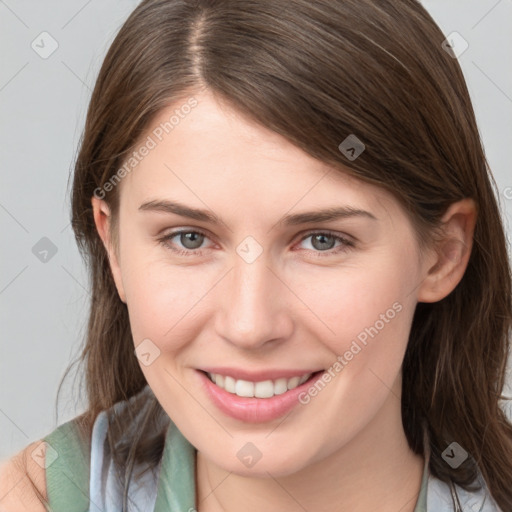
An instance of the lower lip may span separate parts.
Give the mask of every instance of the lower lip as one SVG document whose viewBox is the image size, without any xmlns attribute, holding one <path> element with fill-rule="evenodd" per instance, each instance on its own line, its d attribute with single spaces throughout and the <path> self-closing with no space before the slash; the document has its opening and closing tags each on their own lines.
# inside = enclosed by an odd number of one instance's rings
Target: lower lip
<svg viewBox="0 0 512 512">
<path fill-rule="evenodd" d="M 307 381 L 295 388 L 279 395 L 275 395 L 271 398 L 239 397 L 238 395 L 230 393 L 213 383 L 205 373 L 198 370 L 197 372 L 208 395 L 212 401 L 220 411 L 233 418 L 244 422 L 253 423 L 261 423 L 271 421 L 279 418 L 289 412 L 300 403 L 298 396 L 313 384 L 323 372 L 316 372 Z"/>
</svg>

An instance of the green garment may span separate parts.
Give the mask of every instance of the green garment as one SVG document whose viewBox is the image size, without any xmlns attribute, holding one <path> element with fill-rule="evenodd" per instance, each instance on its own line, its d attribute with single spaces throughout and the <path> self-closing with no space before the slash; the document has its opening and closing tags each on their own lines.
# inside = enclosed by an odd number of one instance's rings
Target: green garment
<svg viewBox="0 0 512 512">
<path fill-rule="evenodd" d="M 73 420 L 61 425 L 43 439 L 59 454 L 52 462 L 52 450 L 47 449 L 46 476 L 48 498 L 52 512 L 89 512 L 90 443 L 80 439 L 75 421 Z M 192 512 L 196 511 L 195 494 L 195 449 L 183 436 L 171 421 L 167 434 L 159 477 L 156 502 L 154 512 Z M 421 489 L 414 512 L 428 512 L 426 507 L 428 474 L 428 466 L 425 460 Z"/>
</svg>

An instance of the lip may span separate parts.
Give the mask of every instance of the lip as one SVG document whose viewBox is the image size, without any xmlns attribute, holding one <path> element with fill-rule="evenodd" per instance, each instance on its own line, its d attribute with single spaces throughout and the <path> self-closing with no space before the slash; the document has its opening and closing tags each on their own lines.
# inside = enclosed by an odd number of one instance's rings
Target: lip
<svg viewBox="0 0 512 512">
<path fill-rule="evenodd" d="M 300 403 L 298 397 L 320 377 L 324 370 L 317 371 L 305 382 L 297 387 L 282 394 L 267 398 L 245 398 L 228 392 L 218 386 L 211 381 L 205 372 L 218 373 L 235 377 L 234 373 L 245 376 L 238 378 L 256 382 L 262 380 L 275 380 L 267 375 L 273 375 L 272 371 L 261 372 L 257 374 L 250 374 L 244 371 L 234 372 L 234 369 L 217 369 L 195 370 L 206 394 L 217 408 L 223 413 L 232 418 L 248 423 L 264 423 L 280 418 L 289 412 Z M 311 372 L 298 373 L 294 369 L 289 378 Z M 285 376 L 282 370 L 276 378 Z"/>
</svg>

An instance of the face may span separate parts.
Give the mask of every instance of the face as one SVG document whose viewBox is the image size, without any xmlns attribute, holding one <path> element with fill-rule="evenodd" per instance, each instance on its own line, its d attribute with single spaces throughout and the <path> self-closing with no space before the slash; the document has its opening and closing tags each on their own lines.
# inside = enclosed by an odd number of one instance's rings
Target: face
<svg viewBox="0 0 512 512">
<path fill-rule="evenodd" d="M 355 179 L 311 157 L 280 136 L 244 118 L 206 93 L 194 95 L 199 103 L 159 140 L 154 131 L 169 119 L 180 103 L 162 111 L 146 135 L 156 143 L 120 184 L 119 253 L 110 257 L 119 295 L 127 303 L 134 342 L 143 373 L 158 400 L 183 434 L 206 458 L 229 471 L 265 475 L 267 470 L 275 475 L 290 474 L 343 450 L 391 404 L 399 412 L 400 372 L 424 268 L 411 223 L 399 204 L 385 191 Z M 340 210 L 336 217 L 305 215 L 326 210 Z M 260 453 L 262 458 L 250 470 L 244 460 Z M 203 210 L 206 214 L 187 214 L 187 210 Z"/>
</svg>

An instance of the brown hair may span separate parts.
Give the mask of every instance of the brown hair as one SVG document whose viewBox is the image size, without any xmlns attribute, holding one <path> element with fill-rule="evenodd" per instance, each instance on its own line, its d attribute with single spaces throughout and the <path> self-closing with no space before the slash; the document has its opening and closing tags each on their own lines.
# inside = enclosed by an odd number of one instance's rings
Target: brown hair
<svg viewBox="0 0 512 512">
<path fill-rule="evenodd" d="M 90 272 L 92 297 L 86 344 L 79 361 L 85 365 L 88 408 L 82 417 L 86 436 L 99 412 L 138 393 L 147 385 L 134 352 L 126 306 L 117 294 L 106 253 L 94 223 L 90 197 L 117 172 L 161 109 L 206 87 L 250 119 L 278 133 L 310 155 L 391 192 L 407 210 L 422 244 L 430 243 L 446 207 L 463 198 L 474 198 L 478 211 L 473 248 L 465 274 L 453 292 L 437 303 L 418 303 L 403 364 L 402 416 L 404 429 L 412 451 L 424 455 L 422 424 L 427 426 L 431 456 L 428 468 L 435 477 L 471 490 L 479 469 L 497 504 L 504 510 L 512 510 L 512 426 L 499 404 L 504 383 L 512 314 L 510 270 L 502 219 L 495 195 L 496 186 L 488 169 L 468 91 L 459 64 L 441 46 L 445 36 L 417 0 L 144 0 L 127 19 L 107 53 L 93 92 L 75 169 L 72 196 L 72 226 Z M 153 466 L 161 455 L 165 428 L 155 436 L 154 424 L 165 414 L 156 399 L 147 412 L 146 430 L 124 449 L 113 450 L 127 418 L 114 418 L 109 441 L 120 467 L 142 460 Z M 453 469 L 440 455 L 455 440 L 471 455 L 458 469 Z M 350 162 L 337 147 L 350 134 L 355 134 L 367 147 L 358 158 Z M 118 205 L 118 186 L 105 195 L 115 222 Z M 122 473 L 126 487 L 131 475 Z"/>
</svg>

